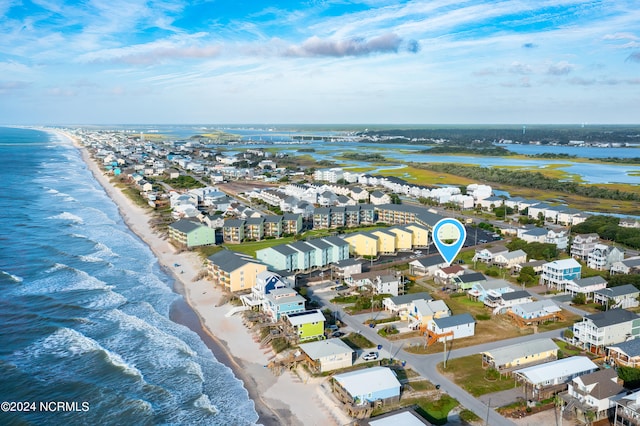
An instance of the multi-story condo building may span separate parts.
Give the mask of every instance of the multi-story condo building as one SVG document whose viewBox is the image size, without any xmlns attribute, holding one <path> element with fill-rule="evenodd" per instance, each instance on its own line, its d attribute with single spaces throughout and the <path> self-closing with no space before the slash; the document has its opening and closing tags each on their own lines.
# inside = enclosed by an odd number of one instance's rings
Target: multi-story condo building
<svg viewBox="0 0 640 426">
<path fill-rule="evenodd" d="M 245 221 L 240 219 L 230 219 L 225 221 L 222 228 L 223 232 L 223 241 L 226 243 L 241 243 L 245 238 Z"/>
<path fill-rule="evenodd" d="M 228 250 L 224 250 L 208 257 L 208 265 L 207 269 L 210 277 L 214 283 L 231 292 L 246 291 L 251 290 L 256 284 L 258 274 L 267 270 L 267 265 L 260 262 L 250 256 Z"/>
</svg>

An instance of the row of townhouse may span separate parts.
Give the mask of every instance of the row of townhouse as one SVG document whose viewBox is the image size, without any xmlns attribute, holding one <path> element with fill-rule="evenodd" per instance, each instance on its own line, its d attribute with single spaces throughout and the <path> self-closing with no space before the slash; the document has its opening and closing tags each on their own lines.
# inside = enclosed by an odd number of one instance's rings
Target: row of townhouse
<svg viewBox="0 0 640 426">
<path fill-rule="evenodd" d="M 285 235 L 298 235 L 302 230 L 303 224 L 302 215 L 296 214 L 289 213 L 282 215 L 271 215 L 241 219 L 226 219 L 222 227 L 223 241 L 226 243 L 234 243 L 239 244 L 246 240 L 254 240 L 258 241 L 267 238 L 279 238 Z"/>
<path fill-rule="evenodd" d="M 313 270 L 326 268 L 332 264 L 349 258 L 349 244 L 344 240 L 338 237 L 326 237 L 278 245 L 256 251 L 256 258 L 274 270 L 279 271 L 288 271 L 292 272 L 301 271 L 307 272 Z"/>
<path fill-rule="evenodd" d="M 356 205 L 343 207 L 323 207 L 315 208 L 313 212 L 313 229 L 329 229 L 345 227 L 355 227 L 363 225 L 371 225 L 375 224 L 375 218 L 376 218 L 374 206 L 369 204 L 360 204 Z"/>
<path fill-rule="evenodd" d="M 345 235 L 343 238 L 348 244 L 349 248 L 351 254 L 357 257 L 376 257 L 380 255 L 391 255 L 401 251 L 407 251 L 419 248 L 426 248 L 429 244 L 429 231 L 426 227 L 416 224 L 411 224 L 407 225 L 401 225 L 378 229 L 371 231 L 363 231 Z"/>
</svg>

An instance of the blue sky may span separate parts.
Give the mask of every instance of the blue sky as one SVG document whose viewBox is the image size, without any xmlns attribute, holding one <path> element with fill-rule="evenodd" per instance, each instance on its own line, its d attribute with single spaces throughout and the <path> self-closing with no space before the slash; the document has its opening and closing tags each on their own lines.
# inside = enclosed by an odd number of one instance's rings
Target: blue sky
<svg viewBox="0 0 640 426">
<path fill-rule="evenodd" d="M 386 123 L 447 124 L 640 123 L 640 9 L 636 0 L 591 1 L 549 0 L 462 1 L 312 0 L 299 2 L 246 0 L 180 1 L 96 0 L 72 1 L 54 0 L 0 0 L 0 122 L 7 124 L 226 123 Z"/>
</svg>

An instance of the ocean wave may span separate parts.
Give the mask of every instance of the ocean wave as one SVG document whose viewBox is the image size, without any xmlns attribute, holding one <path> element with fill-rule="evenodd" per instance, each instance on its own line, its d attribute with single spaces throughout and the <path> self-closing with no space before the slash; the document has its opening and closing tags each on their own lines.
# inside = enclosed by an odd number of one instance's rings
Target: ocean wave
<svg viewBox="0 0 640 426">
<path fill-rule="evenodd" d="M 19 276 L 15 275 L 5 271 L 0 270 L 0 277 L 6 277 L 10 280 L 14 282 L 21 283 L 23 282 L 23 278 Z"/>
<path fill-rule="evenodd" d="M 120 256 L 111 249 L 111 248 L 100 242 L 97 242 L 94 247 L 98 250 L 94 255 L 97 255 L 105 257 L 118 257 Z"/>
<path fill-rule="evenodd" d="M 78 224 L 84 224 L 84 223 L 83 219 L 78 216 L 68 212 L 63 212 L 63 213 L 53 216 L 47 217 L 47 219 L 67 220 Z"/>
<path fill-rule="evenodd" d="M 184 341 L 173 335 L 163 331 L 146 321 L 138 317 L 116 309 L 109 311 L 106 315 L 107 320 L 118 323 L 118 329 L 127 332 L 135 331 L 142 334 L 147 345 L 151 345 L 159 351 L 163 351 L 166 356 L 172 352 L 177 355 L 192 357 L 197 355 Z M 168 356 L 163 358 L 159 357 L 155 360 L 159 367 L 175 367 L 175 360 Z"/>
<path fill-rule="evenodd" d="M 61 263 L 56 263 L 45 271 L 49 276 L 32 282 L 30 285 L 23 288 L 21 292 L 29 294 L 41 294 L 81 290 L 112 290 L 115 286 L 109 284 L 83 271 Z"/>
<path fill-rule="evenodd" d="M 70 358 L 79 357 L 89 353 L 96 352 L 102 355 L 108 363 L 124 372 L 126 374 L 143 379 L 142 373 L 136 367 L 125 362 L 120 355 L 104 348 L 96 341 L 73 329 L 67 328 L 61 328 L 55 332 L 39 342 L 35 343 L 32 347 L 25 351 L 31 353 L 33 357 L 37 359 L 47 356 L 53 356 L 57 358 Z"/>
<path fill-rule="evenodd" d="M 100 294 L 96 297 L 92 298 L 88 300 L 78 300 L 78 304 L 89 309 L 100 310 L 115 309 L 127 303 L 127 298 L 118 293 L 113 291 L 111 291 L 104 293 Z"/>
</svg>

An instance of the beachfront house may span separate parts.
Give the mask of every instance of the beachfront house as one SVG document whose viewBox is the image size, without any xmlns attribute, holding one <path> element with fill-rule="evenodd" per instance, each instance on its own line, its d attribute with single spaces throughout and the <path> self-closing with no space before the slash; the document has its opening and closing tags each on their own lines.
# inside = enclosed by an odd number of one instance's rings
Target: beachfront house
<svg viewBox="0 0 640 426">
<path fill-rule="evenodd" d="M 482 364 L 484 368 L 490 367 L 500 371 L 516 368 L 527 365 L 546 363 L 557 359 L 558 351 L 559 348 L 553 340 L 549 338 L 543 338 L 502 347 L 482 352 Z"/>
<path fill-rule="evenodd" d="M 338 399 L 344 403 L 356 405 L 371 404 L 381 400 L 381 404 L 397 402 L 400 398 L 401 385 L 393 371 L 386 367 L 372 367 L 358 370 L 336 375 L 333 378 L 333 390 Z"/>
<path fill-rule="evenodd" d="M 353 364 L 354 350 L 341 340 L 337 338 L 322 340 L 300 344 L 299 347 L 305 354 L 307 358 L 307 362 L 313 371 L 320 373 L 351 367 Z"/>
<path fill-rule="evenodd" d="M 582 320 L 573 325 L 573 336 L 572 343 L 577 346 L 594 353 L 599 353 L 607 346 L 623 342 L 640 336 L 640 316 L 624 309 L 611 309 L 606 311 L 584 316 Z"/>
<path fill-rule="evenodd" d="M 312 310 L 286 314 L 286 322 L 290 325 L 298 339 L 301 342 L 314 339 L 324 339 L 324 330 L 325 318 L 320 310 Z"/>
<path fill-rule="evenodd" d="M 189 248 L 208 245 L 214 245 L 216 241 L 216 235 L 215 230 L 205 225 L 198 222 L 185 219 L 182 219 L 169 225 L 168 228 L 169 238 L 175 243 L 181 246 Z"/>
<path fill-rule="evenodd" d="M 410 329 L 428 328 L 431 322 L 436 318 L 446 317 L 451 315 L 451 311 L 444 301 L 440 300 L 413 299 L 408 312 L 408 323 Z"/>
<path fill-rule="evenodd" d="M 267 270 L 267 266 L 250 256 L 228 250 L 223 250 L 212 255 L 207 258 L 207 269 L 210 279 L 216 284 L 231 292 L 248 291 L 255 285 L 258 274 Z"/>
<path fill-rule="evenodd" d="M 265 295 L 264 312 L 271 318 L 272 322 L 278 322 L 283 316 L 297 313 L 305 311 L 305 299 L 293 289 L 285 287 L 271 289 L 268 294 Z"/>
<path fill-rule="evenodd" d="M 576 377 L 594 372 L 598 370 L 598 366 L 585 356 L 573 356 L 542 364 L 532 366 L 516 370 L 513 373 L 517 383 L 522 384 L 526 399 L 540 400 L 549 398 L 558 393 L 567 389 L 569 381 Z"/>
</svg>

